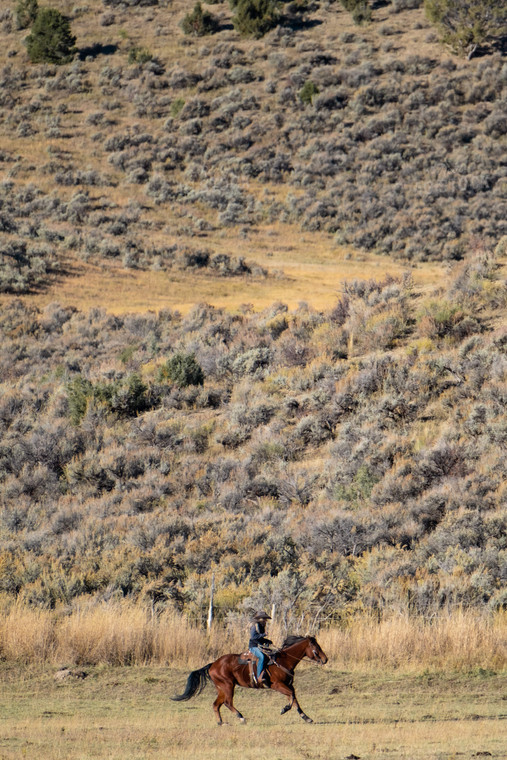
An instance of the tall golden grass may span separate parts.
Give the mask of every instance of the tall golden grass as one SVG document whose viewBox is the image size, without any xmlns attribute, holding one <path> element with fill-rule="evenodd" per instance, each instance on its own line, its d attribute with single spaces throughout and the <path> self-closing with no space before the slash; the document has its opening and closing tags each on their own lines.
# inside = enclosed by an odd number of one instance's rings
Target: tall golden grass
<svg viewBox="0 0 507 760">
<path fill-rule="evenodd" d="M 368 617 L 355 619 L 350 626 L 343 630 L 331 629 L 319 632 L 319 642 L 330 658 L 337 666 L 350 669 L 357 665 L 378 667 L 412 669 L 426 668 L 447 669 L 467 669 L 480 668 L 503 669 L 507 664 L 507 615 L 502 612 L 490 617 L 471 611 L 458 610 L 430 619 L 398 616 L 378 622 Z"/>
<path fill-rule="evenodd" d="M 68 665 L 127 664 L 161 664 L 198 667 L 228 651 L 241 651 L 247 646 L 248 626 L 238 624 L 225 628 L 217 624 L 208 631 L 192 624 L 184 617 L 170 612 L 154 615 L 148 610 L 128 601 L 105 605 L 84 607 L 69 614 L 54 611 L 29 609 L 15 605 L 0 614 L 0 657 L 6 660 L 38 664 Z M 447 613 L 430 620 L 397 616 L 378 622 L 368 617 L 352 619 L 347 626 L 321 629 L 317 635 L 334 668 L 349 670 L 370 668 L 415 670 L 426 669 L 462 669 L 485 668 L 497 670 L 505 668 L 507 661 L 507 614 L 501 613 L 492 616 L 463 610 Z M 280 625 L 275 620 L 270 627 L 270 636 L 280 645 L 285 635 Z"/>
</svg>

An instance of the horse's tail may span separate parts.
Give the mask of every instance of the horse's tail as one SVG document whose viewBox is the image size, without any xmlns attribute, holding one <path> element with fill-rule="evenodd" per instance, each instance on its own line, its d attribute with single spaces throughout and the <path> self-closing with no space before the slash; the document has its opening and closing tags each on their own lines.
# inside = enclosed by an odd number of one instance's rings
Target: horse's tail
<svg viewBox="0 0 507 760">
<path fill-rule="evenodd" d="M 170 698 L 174 701 L 186 701 L 199 694 L 200 694 L 205 687 L 209 679 L 210 681 L 209 669 L 212 663 L 209 664 L 198 670 L 193 671 L 189 674 L 184 692 L 180 695 L 175 696 Z"/>
</svg>

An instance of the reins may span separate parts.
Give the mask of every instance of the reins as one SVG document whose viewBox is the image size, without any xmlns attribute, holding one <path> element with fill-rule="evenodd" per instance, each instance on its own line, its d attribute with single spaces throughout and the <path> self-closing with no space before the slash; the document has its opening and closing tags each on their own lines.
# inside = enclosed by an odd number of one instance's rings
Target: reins
<svg viewBox="0 0 507 760">
<path fill-rule="evenodd" d="M 307 657 L 304 654 L 303 657 L 299 658 L 295 656 L 288 653 L 287 649 L 283 649 L 275 647 L 273 647 L 274 651 L 278 654 L 284 654 L 291 659 L 295 660 L 298 662 L 300 662 Z M 274 664 L 278 667 L 283 670 L 290 675 L 294 675 L 292 671 L 290 671 L 280 664 L 275 660 Z M 317 661 L 308 658 L 308 662 L 312 664 L 319 665 Z"/>
</svg>

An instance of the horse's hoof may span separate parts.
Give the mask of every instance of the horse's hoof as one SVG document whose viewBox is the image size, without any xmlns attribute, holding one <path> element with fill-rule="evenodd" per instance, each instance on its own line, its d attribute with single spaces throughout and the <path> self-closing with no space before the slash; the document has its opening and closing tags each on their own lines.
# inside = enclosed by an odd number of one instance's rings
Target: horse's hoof
<svg viewBox="0 0 507 760">
<path fill-rule="evenodd" d="M 310 717 L 306 716 L 303 717 L 305 718 L 302 718 L 306 721 L 305 722 L 312 724 L 313 722 L 313 721 Z"/>
<path fill-rule="evenodd" d="M 246 724 L 247 721 L 246 720 L 243 716 L 242 718 L 241 716 L 240 721 L 242 724 Z"/>
</svg>

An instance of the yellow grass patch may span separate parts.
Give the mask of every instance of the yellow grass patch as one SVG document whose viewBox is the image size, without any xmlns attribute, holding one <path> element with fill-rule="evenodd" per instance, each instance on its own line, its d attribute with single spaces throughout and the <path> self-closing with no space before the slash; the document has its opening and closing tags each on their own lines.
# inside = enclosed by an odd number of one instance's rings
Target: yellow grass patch
<svg viewBox="0 0 507 760">
<path fill-rule="evenodd" d="M 303 301 L 318 309 L 331 309 L 339 297 L 345 281 L 369 278 L 382 279 L 389 275 L 400 278 L 408 270 L 405 264 L 374 255 L 358 257 L 334 246 L 330 237 L 319 233 L 308 233 L 297 240 L 292 229 L 260 231 L 251 241 L 244 241 L 239 236 L 228 239 L 212 238 L 203 245 L 213 252 L 243 257 L 248 263 L 260 265 L 268 270 L 268 277 L 219 277 L 189 270 L 141 271 L 112 266 L 98 266 L 76 260 L 70 261 L 70 274 L 51 283 L 43 292 L 21 298 L 42 308 L 54 302 L 84 310 L 99 306 L 117 314 L 169 308 L 186 313 L 197 303 L 202 302 L 235 311 L 245 304 L 252 304 L 255 310 L 261 310 L 280 300 L 293 309 Z M 416 288 L 421 291 L 434 288 L 444 276 L 445 265 L 428 263 L 418 265 L 410 269 Z M 1 295 L 0 307 L 17 297 Z"/>
</svg>

